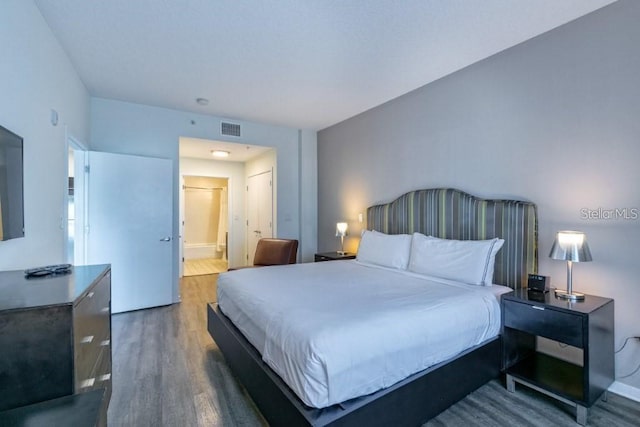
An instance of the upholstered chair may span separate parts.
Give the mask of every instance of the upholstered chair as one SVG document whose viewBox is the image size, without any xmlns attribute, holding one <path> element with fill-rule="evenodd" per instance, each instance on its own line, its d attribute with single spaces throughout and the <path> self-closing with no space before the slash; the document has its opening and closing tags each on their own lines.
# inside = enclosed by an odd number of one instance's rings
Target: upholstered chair
<svg viewBox="0 0 640 427">
<path fill-rule="evenodd" d="M 258 241 L 255 252 L 253 266 L 239 267 L 240 268 L 270 266 L 274 265 L 295 264 L 297 259 L 298 240 L 290 239 L 267 238 L 263 238 Z M 239 268 L 230 268 L 229 271 L 235 270 Z"/>
<path fill-rule="evenodd" d="M 264 266 L 290 264 L 296 263 L 297 257 L 298 240 L 289 239 L 263 238 L 258 241 L 256 248 L 253 265 L 256 266 Z"/>
</svg>

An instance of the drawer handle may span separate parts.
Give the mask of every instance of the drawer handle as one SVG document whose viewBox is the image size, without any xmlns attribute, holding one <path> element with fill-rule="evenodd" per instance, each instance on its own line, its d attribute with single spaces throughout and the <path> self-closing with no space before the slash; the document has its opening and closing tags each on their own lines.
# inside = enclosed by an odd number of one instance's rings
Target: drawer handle
<svg viewBox="0 0 640 427">
<path fill-rule="evenodd" d="M 536 306 L 531 306 L 531 308 L 543 311 L 546 309 L 544 307 Z"/>
<path fill-rule="evenodd" d="M 95 378 L 90 378 L 86 380 L 85 380 L 80 383 L 80 388 L 86 388 L 91 387 L 93 386 L 95 382 Z"/>
<path fill-rule="evenodd" d="M 110 311 L 109 307 L 103 307 L 100 311 L 103 313 L 109 312 Z"/>
<path fill-rule="evenodd" d="M 93 297 L 95 293 L 93 291 L 91 292 L 90 292 L 87 294 L 88 298 L 92 298 Z"/>
<path fill-rule="evenodd" d="M 93 342 L 94 336 L 86 336 L 82 338 L 80 342 L 84 344 Z"/>
<path fill-rule="evenodd" d="M 98 377 L 98 381 L 100 381 L 101 382 L 110 380 L 111 376 L 111 374 L 109 373 L 107 374 L 105 374 Z"/>
<path fill-rule="evenodd" d="M 110 340 L 103 340 L 102 342 L 101 340 L 100 346 L 109 346 L 110 344 Z"/>
</svg>

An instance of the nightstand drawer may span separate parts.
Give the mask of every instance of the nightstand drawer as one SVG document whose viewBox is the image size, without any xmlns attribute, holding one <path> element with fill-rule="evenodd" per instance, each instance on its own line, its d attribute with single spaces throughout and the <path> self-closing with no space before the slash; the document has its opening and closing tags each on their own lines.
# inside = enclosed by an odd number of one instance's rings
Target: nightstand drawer
<svg viewBox="0 0 640 427">
<path fill-rule="evenodd" d="M 504 304 L 504 326 L 532 334 L 537 335 L 568 344 L 575 347 L 584 348 L 583 335 L 583 319 L 581 315 L 567 313 L 560 311 L 537 305 L 516 302 L 507 300 Z"/>
</svg>

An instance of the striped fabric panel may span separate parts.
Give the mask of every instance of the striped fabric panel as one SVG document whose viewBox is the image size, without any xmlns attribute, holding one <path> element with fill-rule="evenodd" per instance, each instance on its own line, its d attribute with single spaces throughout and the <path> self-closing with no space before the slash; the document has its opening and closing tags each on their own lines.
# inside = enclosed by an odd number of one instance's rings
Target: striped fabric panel
<svg viewBox="0 0 640 427">
<path fill-rule="evenodd" d="M 455 189 L 427 189 L 408 192 L 390 203 L 373 206 L 367 209 L 367 228 L 390 234 L 395 234 L 419 232 L 424 234 L 442 238 L 464 240 L 480 240 L 498 237 L 506 240 L 495 261 L 494 282 L 514 288 L 525 286 L 528 273 L 537 273 L 537 241 L 538 233 L 536 204 L 513 200 L 489 200 L 481 199 Z"/>
</svg>

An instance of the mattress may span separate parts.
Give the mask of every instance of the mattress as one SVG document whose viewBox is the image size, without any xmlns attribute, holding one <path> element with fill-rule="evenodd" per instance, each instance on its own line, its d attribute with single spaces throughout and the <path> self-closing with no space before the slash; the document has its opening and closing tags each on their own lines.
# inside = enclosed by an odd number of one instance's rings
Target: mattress
<svg viewBox="0 0 640 427">
<path fill-rule="evenodd" d="M 474 286 L 364 264 L 354 260 L 289 265 L 237 270 L 219 275 L 218 283 L 218 306 L 261 354 L 263 359 L 308 406 L 320 408 L 375 392 L 496 336 L 500 327 L 498 296 L 510 288 Z"/>
</svg>

